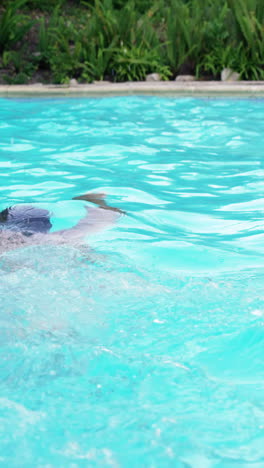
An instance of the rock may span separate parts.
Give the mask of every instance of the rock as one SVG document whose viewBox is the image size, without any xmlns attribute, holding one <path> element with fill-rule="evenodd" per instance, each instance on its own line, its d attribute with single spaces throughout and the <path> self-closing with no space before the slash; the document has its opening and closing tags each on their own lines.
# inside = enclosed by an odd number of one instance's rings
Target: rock
<svg viewBox="0 0 264 468">
<path fill-rule="evenodd" d="M 161 77 L 159 73 L 151 73 L 153 74 L 148 74 L 146 77 L 146 81 L 161 81 Z"/>
<path fill-rule="evenodd" d="M 76 79 L 71 79 L 69 83 L 69 86 L 72 87 L 78 86 L 78 83 Z"/>
<path fill-rule="evenodd" d="M 196 80 L 195 76 L 191 75 L 178 75 L 175 79 L 175 81 L 187 82 L 194 81 Z"/>
<path fill-rule="evenodd" d="M 224 68 L 221 73 L 221 81 L 236 81 L 240 80 L 240 74 L 236 72 L 231 69 L 227 68 Z"/>
<path fill-rule="evenodd" d="M 42 87 L 43 85 L 43 83 L 39 82 L 35 82 L 31 84 L 31 86 L 38 87 Z"/>
</svg>

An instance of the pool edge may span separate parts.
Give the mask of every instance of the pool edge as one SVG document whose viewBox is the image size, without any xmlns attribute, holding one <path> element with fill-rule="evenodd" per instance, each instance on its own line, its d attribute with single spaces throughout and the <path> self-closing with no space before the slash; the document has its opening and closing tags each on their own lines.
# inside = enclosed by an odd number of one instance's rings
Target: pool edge
<svg viewBox="0 0 264 468">
<path fill-rule="evenodd" d="M 0 97 L 45 97 L 53 96 L 74 97 L 111 96 L 134 95 L 161 95 L 184 96 L 248 96 L 264 96 L 264 81 L 252 82 L 245 81 L 235 82 L 218 82 L 214 81 L 208 82 L 200 82 L 196 81 L 188 82 L 179 82 L 172 81 L 168 82 L 139 82 L 88 84 L 71 86 L 61 85 L 44 85 L 40 84 L 28 85 L 0 85 Z"/>
</svg>

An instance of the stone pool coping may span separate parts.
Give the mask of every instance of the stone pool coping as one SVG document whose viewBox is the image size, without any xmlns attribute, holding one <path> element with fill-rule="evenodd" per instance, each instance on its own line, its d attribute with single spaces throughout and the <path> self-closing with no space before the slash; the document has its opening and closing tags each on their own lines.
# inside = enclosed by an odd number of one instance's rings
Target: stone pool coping
<svg viewBox="0 0 264 468">
<path fill-rule="evenodd" d="M 99 82 L 91 84 L 78 85 L 43 85 L 38 83 L 31 85 L 0 85 L 0 97 L 21 97 L 30 96 L 34 97 L 65 96 L 69 97 L 88 96 L 86 97 L 99 96 L 149 95 L 192 96 L 249 96 L 253 97 L 264 96 L 264 81 L 249 81 L 227 82 L 209 81 L 205 82 L 193 81 L 187 82 L 163 81 L 151 82 L 135 82 L 117 83 Z"/>
</svg>

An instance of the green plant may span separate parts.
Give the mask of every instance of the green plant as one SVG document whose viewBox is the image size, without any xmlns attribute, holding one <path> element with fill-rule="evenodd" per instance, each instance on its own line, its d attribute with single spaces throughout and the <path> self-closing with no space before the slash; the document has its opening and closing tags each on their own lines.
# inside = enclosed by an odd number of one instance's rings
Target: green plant
<svg viewBox="0 0 264 468">
<path fill-rule="evenodd" d="M 82 69 L 82 64 L 80 60 L 81 44 L 77 43 L 72 47 L 68 44 L 63 51 L 57 46 L 54 47 L 52 56 L 50 58 L 50 66 L 53 78 L 55 83 L 62 84 L 68 83 L 71 78 L 77 78 L 81 75 Z"/>
<path fill-rule="evenodd" d="M 160 74 L 162 80 L 169 79 L 170 73 L 169 67 L 161 64 L 159 55 L 156 50 L 148 50 L 142 46 L 136 46 L 129 48 L 124 46 L 119 49 L 117 49 L 113 57 L 112 66 L 114 73 L 114 77 L 115 81 L 138 81 L 145 80 L 147 74 L 155 72 Z"/>
<path fill-rule="evenodd" d="M 213 75 L 214 78 L 219 78 L 222 69 L 226 67 L 233 68 L 235 67 L 235 45 L 230 36 L 230 27 L 229 32 L 227 27 L 230 17 L 230 11 L 226 2 L 224 1 L 221 7 L 214 4 L 210 3 L 210 8 L 207 12 L 208 15 L 203 24 L 203 34 L 204 40 L 199 54 L 197 54 L 195 69 L 196 75 L 198 77 L 207 74 Z"/>
<path fill-rule="evenodd" d="M 228 0 L 229 5 L 232 12 L 235 20 L 236 36 L 238 40 L 243 42 L 251 48 L 255 45 L 256 47 L 255 41 L 263 40 L 264 34 L 264 30 L 263 26 L 264 20 L 264 3 L 260 0 Z M 259 47 L 260 43 L 257 43 L 257 47 Z"/>
<path fill-rule="evenodd" d="M 10 85 L 17 85 L 24 84 L 28 84 L 29 79 L 28 75 L 22 72 L 19 73 L 13 76 L 11 75 L 4 75 L 3 78 L 5 82 L 6 83 Z"/>
<path fill-rule="evenodd" d="M 60 6 L 58 6 L 53 12 L 47 21 L 46 17 L 41 17 L 38 22 L 38 38 L 37 51 L 35 54 L 36 60 L 38 63 L 40 68 L 49 68 L 50 64 L 50 60 L 54 53 L 54 49 L 55 45 L 58 41 L 58 37 L 60 38 L 64 36 L 67 31 L 64 21 L 60 14 L 61 14 Z"/>
<path fill-rule="evenodd" d="M 25 4 L 27 0 L 16 0 L 8 3 L 5 9 L 2 13 L 0 19 L 0 54 L 5 50 L 10 50 L 13 45 L 21 41 L 32 26 L 34 21 L 28 19 L 28 17 L 22 14 L 17 11 Z"/>
<path fill-rule="evenodd" d="M 200 61 L 196 66 L 196 75 L 197 77 L 206 75 L 204 73 L 208 73 L 215 78 L 219 77 L 222 70 L 227 67 L 235 70 L 237 66 L 237 53 L 232 45 L 228 45 L 224 47 L 220 45 L 216 45 L 202 57 Z"/>
<path fill-rule="evenodd" d="M 2 57 L 2 63 L 3 67 L 9 70 L 9 77 L 7 74 L 4 79 L 11 84 L 20 84 L 27 83 L 32 76 L 36 68 L 32 62 L 25 59 L 23 52 L 11 51 L 4 51 Z"/>
<path fill-rule="evenodd" d="M 153 0 L 135 0 L 135 10 L 141 13 L 142 14 L 149 10 L 153 5 Z M 125 7 L 127 3 L 127 0 L 114 0 L 113 3 L 114 7 L 118 9 L 121 9 Z"/>
<path fill-rule="evenodd" d="M 86 23 L 84 26 L 84 30 L 88 37 L 93 38 L 95 41 L 98 34 L 102 34 L 104 39 L 104 44 L 106 47 L 112 42 L 113 38 L 117 36 L 118 32 L 118 24 L 116 12 L 113 7 L 112 0 L 95 0 L 94 4 L 91 8 L 91 13 L 87 19 L 86 17 Z"/>
<path fill-rule="evenodd" d="M 168 62 L 174 73 L 180 68 L 199 46 L 199 41 L 194 41 L 194 35 L 195 31 L 193 21 L 190 10 L 190 5 L 188 4 L 181 3 L 177 0 L 171 0 L 168 7 L 164 8 L 165 31 L 167 42 L 165 49 L 165 60 Z"/>
<path fill-rule="evenodd" d="M 169 0 L 168 5 L 164 7 L 163 11 L 164 19 L 164 33 L 167 43 L 164 49 L 166 63 L 169 63 L 174 73 L 176 73 L 182 70 L 193 73 L 195 70 L 197 75 L 207 69 L 213 70 L 215 75 L 219 72 L 218 67 L 219 57 L 214 58 L 215 51 L 219 56 L 220 51 L 225 49 L 230 37 L 230 33 L 227 27 L 227 20 L 229 13 L 229 9 L 225 0 L 222 2 L 211 0 L 190 0 L 185 2 L 177 0 Z"/>
<path fill-rule="evenodd" d="M 261 57 L 258 50 L 250 50 L 246 49 L 242 43 L 240 43 L 239 47 L 236 48 L 236 60 L 234 68 L 239 70 L 242 79 L 249 80 L 264 80 L 264 65 L 263 54 Z"/>
<path fill-rule="evenodd" d="M 264 3 L 260 0 L 228 0 L 233 15 L 235 28 L 236 37 L 238 44 L 238 50 L 237 63 L 242 76 L 245 79 L 263 79 L 264 75 L 264 29 L 263 25 L 264 21 Z"/>
<path fill-rule="evenodd" d="M 29 10 L 36 9 L 45 12 L 51 12 L 56 8 L 63 6 L 66 2 L 66 0 L 27 0 L 26 5 L 26 6 Z"/>
<path fill-rule="evenodd" d="M 264 0 L 75 0 L 9 0 L 0 11 L 0 57 L 12 80 L 27 80 L 37 68 L 40 75 L 59 83 L 66 83 L 72 78 L 89 82 L 110 77 L 116 81 L 141 80 L 150 72 L 158 72 L 164 80 L 175 73 L 196 73 L 197 77 L 211 76 L 218 78 L 223 67 L 229 67 L 239 72 L 243 79 L 264 79 Z M 27 14 L 37 19 L 31 20 Z M 30 8 L 37 9 L 32 13 Z"/>
<path fill-rule="evenodd" d="M 41 17 L 39 23 L 39 33 L 38 50 L 35 55 L 39 64 L 40 67 L 43 68 L 49 67 L 50 57 L 52 54 L 52 37 L 49 29 L 46 23 L 46 19 L 43 17 Z"/>
<path fill-rule="evenodd" d="M 82 81 L 86 81 L 90 82 L 94 80 L 103 80 L 109 71 L 110 63 L 114 53 L 114 48 L 116 41 L 114 38 L 112 42 L 108 47 L 104 48 L 104 41 L 103 36 L 99 34 L 96 41 L 92 40 L 89 44 L 89 46 L 84 49 L 83 54 L 84 59 L 82 65 L 81 65 L 83 70 L 80 77 Z"/>
<path fill-rule="evenodd" d="M 79 39 L 79 33 L 76 26 L 68 19 L 64 19 L 61 15 L 60 9 L 57 7 L 47 23 L 45 19 L 40 20 L 38 51 L 37 60 L 40 68 L 50 69 L 55 83 L 67 83 L 71 78 L 79 76 L 81 72 L 82 50 L 82 45 Z"/>
</svg>

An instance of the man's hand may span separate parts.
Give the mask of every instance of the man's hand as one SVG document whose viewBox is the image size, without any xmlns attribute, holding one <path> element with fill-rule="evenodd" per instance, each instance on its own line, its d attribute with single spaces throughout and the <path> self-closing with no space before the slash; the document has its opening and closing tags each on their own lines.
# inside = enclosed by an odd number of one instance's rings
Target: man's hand
<svg viewBox="0 0 264 468">
<path fill-rule="evenodd" d="M 73 198 L 73 200 L 82 200 L 87 201 L 93 203 L 103 209 L 117 212 L 121 214 L 125 214 L 125 212 L 116 207 L 112 207 L 106 204 L 105 200 L 106 194 L 102 193 L 89 193 L 79 196 Z"/>
</svg>

